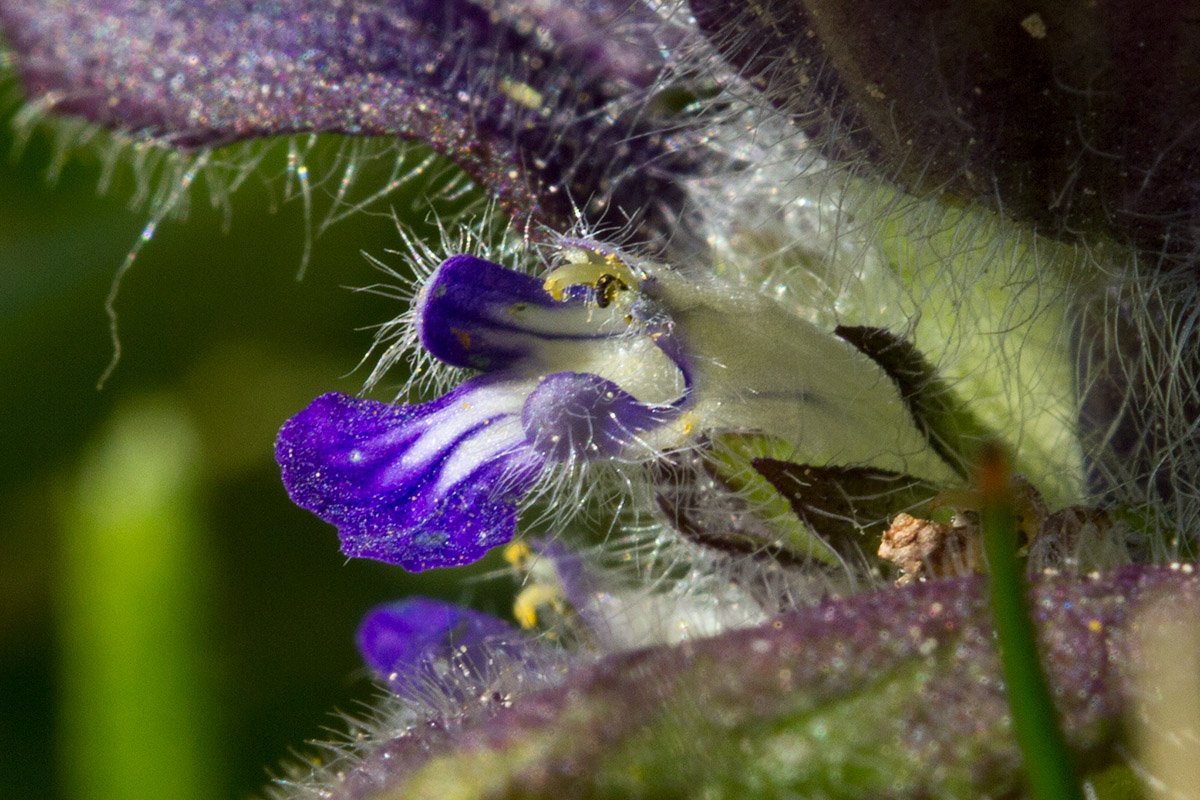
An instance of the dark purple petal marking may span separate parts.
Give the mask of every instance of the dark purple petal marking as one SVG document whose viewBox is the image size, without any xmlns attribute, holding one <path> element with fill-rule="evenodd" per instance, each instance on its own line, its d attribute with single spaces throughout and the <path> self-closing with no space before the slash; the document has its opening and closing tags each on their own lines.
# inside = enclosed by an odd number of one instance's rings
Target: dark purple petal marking
<svg viewBox="0 0 1200 800">
<path fill-rule="evenodd" d="M 524 638 L 522 634 L 498 618 L 440 601 L 419 597 L 375 607 L 366 615 L 357 631 L 356 641 L 364 662 L 396 693 L 409 696 L 429 688 L 428 684 L 441 685 L 437 669 L 451 663 L 461 668 L 476 671 L 485 671 L 491 648 L 519 642 Z"/>
<path fill-rule="evenodd" d="M 510 541 L 515 532 L 517 502 L 532 486 L 545 460 L 527 445 L 520 415 L 527 388 L 489 377 L 480 377 L 431 402 L 400 407 L 334 393 L 323 395 L 283 426 L 276 443 L 276 456 L 291 500 L 337 526 L 345 555 L 391 562 L 411 571 L 470 563 L 497 545 Z"/>
<path fill-rule="evenodd" d="M 647 219 L 651 233 L 664 236 L 684 203 L 678 177 L 707 167 L 698 132 L 684 133 L 678 121 L 659 117 L 625 98 L 647 91 L 664 66 L 663 53 L 684 35 L 643 4 L 626 0 L 591 0 L 574 3 L 525 0 L 277 0 L 271 3 L 224 0 L 109 0 L 81 3 L 52 0 L 0 0 L 0 24 L 11 43 L 28 96 L 43 107 L 174 147 L 212 146 L 293 132 L 331 132 L 421 139 L 452 159 L 488 187 L 510 213 L 565 229 L 575 220 L 573 202 L 594 222 Z"/>
<path fill-rule="evenodd" d="M 561 372 L 544 377 L 525 402 L 522 412 L 522 424 L 534 449 L 549 459 L 557 461 L 613 456 L 637 442 L 642 435 L 678 416 L 679 410 L 673 406 L 655 406 L 642 403 L 613 382 L 589 373 Z"/>
</svg>

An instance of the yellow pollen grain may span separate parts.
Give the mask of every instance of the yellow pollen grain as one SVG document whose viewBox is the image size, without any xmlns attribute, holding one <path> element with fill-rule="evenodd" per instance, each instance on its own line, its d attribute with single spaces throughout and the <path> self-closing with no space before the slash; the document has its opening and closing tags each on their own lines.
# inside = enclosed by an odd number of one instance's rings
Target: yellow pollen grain
<svg viewBox="0 0 1200 800">
<path fill-rule="evenodd" d="M 509 78 L 502 78 L 499 83 L 500 91 L 514 101 L 529 108 L 536 110 L 542 106 L 544 99 L 542 94 L 527 83 L 513 80 Z"/>
<path fill-rule="evenodd" d="M 547 606 L 551 607 L 559 613 L 564 613 L 563 592 L 560 586 L 543 584 L 533 584 L 520 591 L 515 599 L 513 609 L 514 617 L 523 629 L 529 629 L 537 625 L 538 609 Z"/>
<path fill-rule="evenodd" d="M 531 548 L 523 542 L 513 542 L 504 548 L 502 555 L 505 561 L 515 568 L 522 569 L 525 563 L 532 554 Z"/>
<path fill-rule="evenodd" d="M 563 300 L 566 289 L 573 286 L 589 286 L 598 289 L 600 284 L 607 284 L 614 280 L 619 283 L 615 289 L 637 287 L 638 281 L 631 268 L 613 253 L 600 253 L 582 248 L 573 248 L 564 251 L 567 261 L 549 274 L 543 284 L 543 289 L 558 301 Z"/>
<path fill-rule="evenodd" d="M 1044 39 L 1047 35 L 1047 26 L 1040 14 L 1036 13 L 1032 13 L 1020 21 L 1021 26 L 1033 39 Z"/>
</svg>

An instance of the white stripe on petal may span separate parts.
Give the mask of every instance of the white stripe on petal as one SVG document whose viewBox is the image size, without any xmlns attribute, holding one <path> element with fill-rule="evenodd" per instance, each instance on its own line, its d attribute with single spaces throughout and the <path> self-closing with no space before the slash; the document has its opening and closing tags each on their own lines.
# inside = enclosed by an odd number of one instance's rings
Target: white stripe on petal
<svg viewBox="0 0 1200 800">
<path fill-rule="evenodd" d="M 421 433 L 404 451 L 398 460 L 382 477 L 384 484 L 401 483 L 409 476 L 456 447 L 455 443 L 469 431 L 492 420 L 512 416 L 519 422 L 524 399 L 535 383 L 524 381 L 506 381 L 477 388 L 460 396 L 448 404 L 425 417 L 404 426 L 404 435 L 411 435 L 415 428 Z"/>
<path fill-rule="evenodd" d="M 459 442 L 453 452 L 442 466 L 435 490 L 435 494 L 443 494 L 466 478 L 483 464 L 502 458 L 526 442 L 526 434 L 519 414 L 499 418 Z"/>
</svg>

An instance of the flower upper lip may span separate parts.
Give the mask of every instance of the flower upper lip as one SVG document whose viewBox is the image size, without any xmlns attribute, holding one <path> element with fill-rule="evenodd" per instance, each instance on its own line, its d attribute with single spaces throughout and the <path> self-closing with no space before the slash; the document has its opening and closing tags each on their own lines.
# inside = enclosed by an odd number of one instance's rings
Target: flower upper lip
<svg viewBox="0 0 1200 800">
<path fill-rule="evenodd" d="M 417 324 L 419 343 L 439 361 L 455 366 L 522 376 L 544 375 L 562 371 L 593 373 L 614 382 L 645 404 L 683 408 L 690 402 L 692 385 L 683 348 L 672 339 L 669 324 L 658 311 L 648 319 L 642 294 L 633 292 L 627 303 L 599 307 L 593 286 L 569 286 L 560 301 L 544 288 L 545 281 L 467 254 L 449 258 L 433 273 L 417 300 Z"/>
<path fill-rule="evenodd" d="M 556 301 L 545 291 L 540 280 L 469 255 L 458 255 L 449 259 L 438 268 L 420 294 L 417 305 L 417 329 L 420 343 L 434 357 L 453 366 L 484 370 L 516 368 L 519 361 L 534 357 L 538 349 L 553 341 L 587 341 L 611 338 L 626 333 L 628 325 L 609 314 L 594 314 L 594 305 L 588 303 L 584 292 L 573 292 L 563 301 Z"/>
</svg>

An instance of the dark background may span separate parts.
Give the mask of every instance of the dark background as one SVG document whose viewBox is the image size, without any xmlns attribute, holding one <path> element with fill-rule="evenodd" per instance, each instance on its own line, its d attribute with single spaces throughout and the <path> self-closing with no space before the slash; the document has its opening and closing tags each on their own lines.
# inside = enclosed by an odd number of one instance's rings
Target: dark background
<svg viewBox="0 0 1200 800">
<path fill-rule="evenodd" d="M 230 196 L 232 215 L 211 206 L 203 179 L 193 188 L 187 220 L 164 220 L 124 280 L 117 300 L 123 355 L 102 392 L 95 385 L 112 353 L 103 306 L 112 278 L 151 214 L 148 204 L 129 208 L 135 187 L 130 151 L 118 159 L 111 186 L 100 192 L 104 142 L 71 152 L 59 176 L 48 177 L 56 152 L 52 127 L 40 126 L 24 137 L 0 123 L 0 570 L 0 798 L 243 798 L 257 793 L 285 760 L 314 753 L 305 740 L 334 738 L 344 726 L 334 710 L 360 716 L 376 692 L 352 646 L 354 629 L 368 607 L 411 593 L 434 594 L 507 615 L 511 582 L 465 580 L 461 569 L 410 577 L 398 568 L 341 557 L 334 530 L 287 502 L 272 456 L 273 435 L 283 421 L 325 390 L 358 391 L 368 370 L 356 366 L 372 341 L 371 327 L 401 312 L 399 301 L 346 288 L 396 282 L 372 268 L 360 250 L 403 269 L 393 211 L 408 224 L 421 225 L 431 210 L 419 191 L 394 193 L 315 238 L 305 278 L 296 280 L 305 244 L 303 202 L 284 198 L 286 145 L 278 143 L 246 184 Z M 332 162 L 338 141 L 321 142 L 308 160 L 314 177 Z M 329 204 L 329 187 L 314 190 L 312 220 L 319 222 Z M 369 173 L 392 164 L 390 155 L 364 168 Z M 13 85 L 0 83 L 0 97 L 14 97 Z M 476 576 L 497 565 L 490 560 L 470 573 Z M 6 121 L 16 108 L 12 102 L 0 107 Z"/>
</svg>

